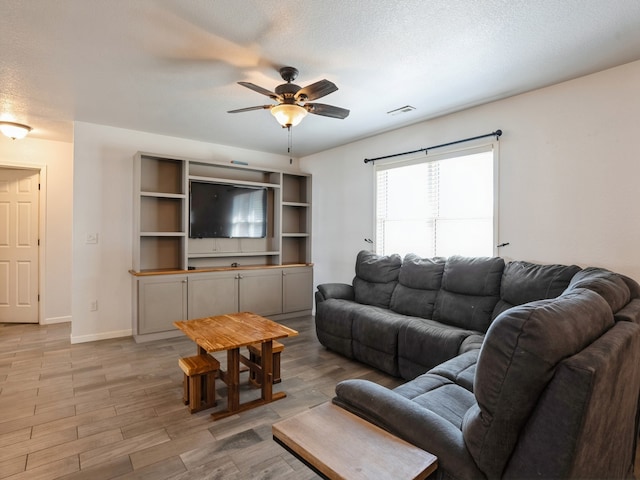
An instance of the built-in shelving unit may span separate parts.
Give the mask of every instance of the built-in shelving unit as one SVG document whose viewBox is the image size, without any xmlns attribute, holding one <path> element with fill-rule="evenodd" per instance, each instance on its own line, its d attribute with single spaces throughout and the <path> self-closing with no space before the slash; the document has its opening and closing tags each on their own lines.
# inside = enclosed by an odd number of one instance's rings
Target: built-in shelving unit
<svg viewBox="0 0 640 480">
<path fill-rule="evenodd" d="M 187 227 L 187 197 L 184 179 L 185 165 L 183 161 L 152 156 L 140 156 L 136 158 L 134 175 L 136 195 L 134 197 L 134 223 L 136 227 L 136 236 L 134 243 L 133 269 L 137 271 L 152 270 L 178 270 L 184 268 L 182 253 L 186 247 Z"/>
<path fill-rule="evenodd" d="M 134 240 L 132 274 L 134 278 L 134 331 L 138 334 L 160 333 L 172 328 L 172 321 L 190 318 L 194 315 L 225 313 L 233 305 L 243 308 L 251 307 L 256 313 L 274 316 L 312 310 L 311 219 L 311 175 L 304 173 L 201 160 L 139 152 L 134 159 Z M 218 183 L 240 186 L 258 187 L 267 189 L 267 235 L 263 238 L 189 238 L 189 187 L 191 181 Z M 236 282 L 237 301 L 223 303 L 224 296 L 219 291 L 207 293 L 208 286 L 225 284 L 229 282 L 228 290 Z M 261 292 L 270 299 L 282 297 L 267 307 L 266 297 L 254 304 L 246 304 L 248 298 L 261 299 Z M 167 303 L 167 309 L 157 307 L 157 302 Z"/>
<path fill-rule="evenodd" d="M 137 153 L 135 160 L 136 168 L 135 183 L 135 240 L 133 270 L 138 272 L 161 270 L 186 270 L 239 265 L 262 265 L 269 266 L 311 263 L 310 235 L 311 231 L 311 176 L 307 174 L 278 171 L 233 164 L 210 163 L 182 158 L 168 158 L 155 154 Z M 189 238 L 189 201 L 188 194 L 189 184 L 191 180 L 266 188 L 268 193 L 268 221 L 267 237 L 258 239 L 230 238 Z"/>
<path fill-rule="evenodd" d="M 283 173 L 282 180 L 282 210 L 281 263 L 286 264 L 297 263 L 298 258 L 310 258 L 311 242 L 311 177 L 307 175 L 298 175 Z"/>
</svg>

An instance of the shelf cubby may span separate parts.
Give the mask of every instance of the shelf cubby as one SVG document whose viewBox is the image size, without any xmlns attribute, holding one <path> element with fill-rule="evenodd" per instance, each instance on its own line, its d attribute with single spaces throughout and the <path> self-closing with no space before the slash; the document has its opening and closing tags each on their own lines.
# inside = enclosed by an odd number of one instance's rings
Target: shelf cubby
<svg viewBox="0 0 640 480">
<path fill-rule="evenodd" d="M 184 194 L 183 170 L 184 166 L 184 161 L 142 155 L 141 159 L 140 192 L 151 192 L 171 194 Z"/>
<path fill-rule="evenodd" d="M 196 177 L 201 180 L 220 181 L 239 184 L 255 184 L 262 185 L 279 186 L 279 175 L 273 172 L 257 169 L 242 165 L 233 164 L 229 165 L 211 164 L 196 162 L 190 162 L 188 173 L 189 177 Z"/>
<path fill-rule="evenodd" d="M 182 256 L 183 246 L 185 239 L 183 235 L 179 236 L 164 236 L 150 235 L 150 236 L 140 236 L 140 271 L 161 270 L 182 270 Z"/>
<path fill-rule="evenodd" d="M 283 265 L 292 264 L 307 263 L 307 261 L 303 261 L 300 259 L 308 259 L 310 256 L 310 247 L 309 236 L 308 235 L 301 237 L 282 237 L 282 250 L 280 260 Z"/>
<path fill-rule="evenodd" d="M 283 235 L 288 234 L 299 234 L 301 233 L 306 234 L 309 230 L 309 225 L 307 221 L 308 213 L 309 210 L 307 206 L 295 205 L 296 206 L 290 204 L 286 205 L 283 204 L 282 215 L 282 231 Z"/>
<path fill-rule="evenodd" d="M 174 232 L 181 233 L 183 230 L 184 198 L 180 198 L 157 196 L 146 196 L 142 195 L 140 199 L 140 228 L 141 232 Z"/>
<path fill-rule="evenodd" d="M 282 184 L 283 194 L 282 199 L 283 203 L 298 203 L 307 204 L 310 200 L 310 190 L 309 185 L 310 181 L 310 177 L 305 175 L 295 175 L 284 172 Z"/>
</svg>

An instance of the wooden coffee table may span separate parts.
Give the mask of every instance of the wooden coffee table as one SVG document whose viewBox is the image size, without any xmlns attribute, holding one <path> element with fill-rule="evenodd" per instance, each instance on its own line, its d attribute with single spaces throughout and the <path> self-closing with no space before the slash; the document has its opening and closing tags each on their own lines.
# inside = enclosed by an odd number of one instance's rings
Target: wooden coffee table
<svg viewBox="0 0 640 480">
<path fill-rule="evenodd" d="M 227 351 L 227 372 L 220 371 L 220 378 L 228 386 L 227 410 L 212 413 L 213 420 L 217 420 L 286 397 L 284 392 L 273 393 L 273 365 L 272 344 L 274 340 L 298 335 L 297 331 L 250 312 L 242 312 L 192 320 L 174 322 L 175 326 L 196 343 L 198 347 L 198 354 L 222 351 Z M 255 343 L 261 343 L 261 365 L 257 366 L 262 372 L 261 398 L 240 405 L 239 387 L 240 383 L 240 348 Z"/>
<path fill-rule="evenodd" d="M 437 457 L 399 438 L 332 403 L 328 402 L 272 425 L 273 439 L 280 444 L 322 476 L 332 480 L 400 480 L 404 479 L 423 480 L 437 469 Z"/>
</svg>

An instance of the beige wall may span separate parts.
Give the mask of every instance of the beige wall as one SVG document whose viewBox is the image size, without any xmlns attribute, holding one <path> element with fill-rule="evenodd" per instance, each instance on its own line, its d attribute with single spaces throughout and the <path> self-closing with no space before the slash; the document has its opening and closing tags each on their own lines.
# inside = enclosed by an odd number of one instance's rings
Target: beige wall
<svg viewBox="0 0 640 480">
<path fill-rule="evenodd" d="M 336 281 L 349 282 L 353 279 L 355 255 L 361 249 L 370 248 L 362 239 L 374 238 L 373 209 L 373 168 L 363 163 L 363 159 L 412 150 L 503 129 L 500 141 L 499 232 L 497 243 L 507 242 L 511 244 L 495 253 L 509 259 L 519 259 L 537 262 L 600 266 L 626 274 L 640 281 L 640 223 L 638 214 L 640 206 L 640 144 L 637 139 L 640 128 L 640 61 L 623 66 L 400 129 L 301 159 L 301 168 L 314 174 L 313 221 L 313 251 L 316 283 Z"/>
<path fill-rule="evenodd" d="M 69 143 L 40 140 L 28 136 L 21 140 L 12 140 L 0 135 L 0 166 L 11 167 L 19 166 L 41 169 L 43 182 L 41 191 L 42 211 L 44 217 L 41 222 L 41 245 L 44 250 L 41 254 L 42 261 L 40 279 L 40 324 L 67 322 L 71 320 L 71 301 L 72 249 L 71 245 L 72 227 L 73 181 L 73 145 Z"/>
</svg>

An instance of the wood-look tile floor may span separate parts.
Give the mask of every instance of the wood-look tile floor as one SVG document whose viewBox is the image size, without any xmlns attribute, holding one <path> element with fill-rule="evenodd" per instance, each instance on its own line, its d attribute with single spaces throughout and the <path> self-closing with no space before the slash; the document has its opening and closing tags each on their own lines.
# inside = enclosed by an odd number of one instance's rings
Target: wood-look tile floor
<svg viewBox="0 0 640 480">
<path fill-rule="evenodd" d="M 0 324 L 0 479 L 22 480 L 75 479 L 147 479 L 158 480 L 213 479 L 314 479 L 317 475 L 272 440 L 271 425 L 275 422 L 332 399 L 336 382 L 348 378 L 367 378 L 392 388 L 403 382 L 324 349 L 316 339 L 312 316 L 281 321 L 285 325 L 300 331 L 300 335 L 281 341 L 286 346 L 282 356 L 282 382 L 274 387 L 274 391 L 286 391 L 287 398 L 216 422 L 212 421 L 208 410 L 191 415 L 182 402 L 182 373 L 178 367 L 178 357 L 195 355 L 195 344 L 185 337 L 138 344 L 131 338 L 70 345 L 70 324 L 44 326 Z M 241 401 L 259 396 L 259 391 L 246 385 L 242 392 Z M 216 385 L 219 406 L 226 401 L 225 385 L 218 381 Z M 215 354 L 224 369 L 227 355 Z"/>
</svg>

